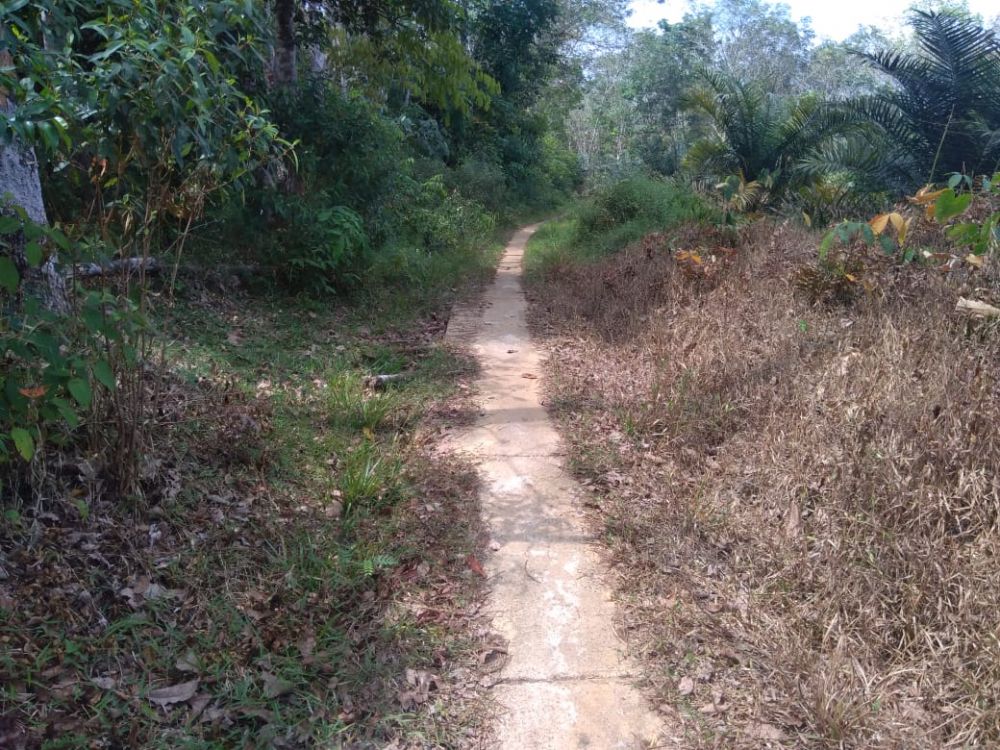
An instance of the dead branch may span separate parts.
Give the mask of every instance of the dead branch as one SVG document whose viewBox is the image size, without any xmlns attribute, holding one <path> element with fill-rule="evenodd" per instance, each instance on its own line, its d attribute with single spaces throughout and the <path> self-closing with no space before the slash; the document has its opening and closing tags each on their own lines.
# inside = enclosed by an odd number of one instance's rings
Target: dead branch
<svg viewBox="0 0 1000 750">
<path fill-rule="evenodd" d="M 957 311 L 968 313 L 977 317 L 996 317 L 1000 316 L 1000 309 L 994 306 L 984 302 L 963 298 L 959 298 L 956 308 Z"/>
</svg>

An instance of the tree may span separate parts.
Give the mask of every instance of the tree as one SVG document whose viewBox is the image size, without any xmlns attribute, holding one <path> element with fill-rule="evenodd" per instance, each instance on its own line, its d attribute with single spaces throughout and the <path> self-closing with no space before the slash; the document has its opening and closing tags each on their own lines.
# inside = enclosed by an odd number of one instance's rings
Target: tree
<svg viewBox="0 0 1000 750">
<path fill-rule="evenodd" d="M 28 221 L 40 226 L 46 226 L 48 222 L 43 199 L 39 174 L 39 166 L 34 149 L 22 142 L 19 138 L 14 137 L 5 143 L 0 143 L 0 192 L 4 197 L 3 209 L 8 212 L 14 207 L 20 208 Z M 38 295 L 46 307 L 58 313 L 69 312 L 69 302 L 65 281 L 58 267 L 58 256 L 55 249 L 51 249 L 47 257 L 36 270 L 26 254 L 26 236 L 22 232 L 15 235 L 8 235 L 10 256 L 19 277 L 32 294 Z M 0 92 L 0 110 L 4 117 L 16 117 L 16 106 Z"/>
<path fill-rule="evenodd" d="M 14 81 L 4 76 L 0 88 L 0 110 L 5 126 L 0 133 L 0 194 L 3 200 L 1 210 L 8 214 L 15 210 L 29 223 L 39 226 L 47 226 L 48 220 L 42 193 L 38 161 L 33 145 L 28 139 L 33 132 L 56 132 L 50 121 L 45 121 L 40 130 L 17 126 L 21 120 L 17 102 L 11 98 L 11 92 L 15 87 Z M 8 257 L 17 275 L 10 277 L 5 285 L 11 292 L 19 282 L 32 294 L 40 297 L 46 307 L 57 313 L 69 312 L 69 301 L 65 280 L 58 269 L 58 253 L 52 247 L 44 261 L 29 257 L 27 235 L 22 231 L 6 235 Z M 11 34 L 8 22 L 5 18 L 0 24 L 0 67 L 9 70 L 15 69 L 14 53 L 27 55 L 41 51 L 28 41 L 17 43 Z"/>
<path fill-rule="evenodd" d="M 294 83 L 297 79 L 297 46 L 295 25 L 296 7 L 296 0 L 276 0 L 274 9 L 276 26 L 275 81 L 282 85 L 288 85 Z"/>
<path fill-rule="evenodd" d="M 908 159 L 912 181 L 935 180 L 951 172 L 975 173 L 996 171 L 1000 157 L 1000 45 L 994 33 L 970 18 L 954 14 L 916 11 L 910 16 L 918 47 L 915 52 L 888 49 L 872 53 L 859 53 L 874 69 L 892 80 L 893 85 L 874 95 L 855 99 L 848 107 L 852 113 L 873 123 L 883 135 L 883 145 Z"/>
<path fill-rule="evenodd" d="M 816 46 L 811 53 L 808 65 L 801 78 L 799 87 L 802 92 L 814 92 L 828 99 L 847 99 L 873 94 L 887 82 L 887 78 L 859 57 L 857 52 L 872 53 L 889 46 L 889 40 L 879 27 L 869 26 L 860 29 L 843 41 L 837 42 L 827 40 Z"/>
<path fill-rule="evenodd" d="M 328 72 L 340 80 L 344 92 L 353 87 L 373 100 L 387 101 L 400 92 L 405 102 L 415 101 L 446 113 L 466 113 L 477 107 L 488 107 L 497 84 L 470 55 L 463 40 L 468 27 L 461 7 L 451 0 L 326 0 L 304 4 L 301 35 L 326 51 Z"/>
<path fill-rule="evenodd" d="M 763 0 L 719 0 L 714 6 L 702 11 L 711 13 L 717 44 L 714 64 L 724 72 L 756 85 L 766 86 L 772 93 L 783 94 L 798 91 L 797 85 L 802 71 L 808 62 L 813 34 L 807 20 L 798 25 L 790 16 L 788 6 L 781 4 L 773 5 Z"/>
<path fill-rule="evenodd" d="M 758 203 L 776 199 L 801 177 L 796 168 L 802 159 L 848 128 L 850 120 L 841 113 L 828 107 L 817 96 L 779 97 L 760 86 L 722 73 L 704 72 L 704 86 L 693 91 L 687 98 L 689 109 L 706 117 L 711 126 L 711 134 L 693 144 L 685 159 L 686 166 L 699 175 L 720 178 L 735 175 L 743 184 L 753 184 Z"/>
</svg>

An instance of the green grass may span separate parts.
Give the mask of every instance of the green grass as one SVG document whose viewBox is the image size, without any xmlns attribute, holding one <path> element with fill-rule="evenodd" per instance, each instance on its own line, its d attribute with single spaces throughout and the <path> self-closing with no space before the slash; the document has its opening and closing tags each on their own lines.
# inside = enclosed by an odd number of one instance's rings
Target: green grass
<svg viewBox="0 0 1000 750">
<path fill-rule="evenodd" d="M 436 670 L 443 655 L 456 660 L 476 644 L 461 633 L 417 620 L 417 611 L 393 608 L 400 572 L 425 562 L 452 587 L 446 596 L 468 601 L 478 584 L 462 561 L 476 549 L 474 486 L 449 484 L 454 471 L 413 446 L 414 428 L 430 406 L 455 392 L 458 381 L 475 371 L 469 361 L 433 342 L 442 327 L 429 316 L 446 302 L 416 290 L 390 304 L 338 307 L 309 300 L 258 295 L 203 302 L 181 298 L 162 320 L 170 402 L 179 414 L 151 435 L 160 472 L 150 485 L 178 481 L 175 497 L 133 510 L 99 501 L 78 524 L 111 567 L 98 564 L 56 535 L 23 553 L 37 556 L 50 586 L 72 584 L 59 599 L 23 593 L 0 603 L 0 670 L 11 678 L 0 690 L 0 714 L 20 715 L 33 735 L 57 734 L 42 747 L 82 747 L 96 737 L 153 748 L 217 748 L 255 746 L 338 746 L 366 736 L 380 743 L 429 735 L 454 746 L 467 725 L 444 704 L 413 713 L 402 712 L 397 697 L 407 668 Z M 209 702 L 198 717 L 190 699 L 161 710 L 149 700 L 152 690 L 193 680 Z M 128 604 L 120 591 L 143 575 L 169 593 Z M 414 518 L 412 502 L 444 505 L 445 532 Z M 76 586 L 87 592 L 106 624 L 72 615 Z M 1 541 L 18 550 L 31 533 L 27 522 L 21 532 L 7 524 Z M 406 583 L 406 597 L 436 597 L 429 580 Z M 367 376 L 402 374 L 378 392 L 365 384 Z M 150 548 L 150 529 L 159 529 L 169 543 Z M 483 274 L 496 249 L 488 247 L 482 258 Z"/>
<path fill-rule="evenodd" d="M 667 230 L 685 223 L 716 223 L 721 220 L 721 214 L 687 186 L 677 181 L 634 177 L 601 189 L 572 208 L 568 214 L 541 227 L 528 243 L 525 264 L 529 278 L 573 264 L 590 262 L 615 252 L 653 232 Z"/>
</svg>

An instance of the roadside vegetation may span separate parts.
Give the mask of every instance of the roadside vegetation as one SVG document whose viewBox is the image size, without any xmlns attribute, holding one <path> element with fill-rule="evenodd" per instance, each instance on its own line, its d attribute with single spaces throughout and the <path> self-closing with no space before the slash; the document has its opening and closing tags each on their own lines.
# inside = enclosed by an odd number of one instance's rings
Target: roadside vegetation
<svg viewBox="0 0 1000 750">
<path fill-rule="evenodd" d="M 438 426 L 467 417 L 475 364 L 442 343 L 451 305 L 489 280 L 506 232 L 563 204 L 581 182 L 580 168 L 562 133 L 560 109 L 539 104 L 583 63 L 574 46 L 601 25 L 620 23 L 621 3 L 385 2 L 22 2 L 0 10 L 0 347 L 0 746 L 5 748 L 466 747 L 488 735 L 491 712 L 478 680 L 491 640 L 478 615 L 482 577 L 476 477 L 466 465 L 435 450 Z"/>
<path fill-rule="evenodd" d="M 1000 683 L 994 612 L 1000 604 L 997 442 L 1000 296 L 996 130 L 1000 125 L 1000 45 L 982 21 L 959 11 L 913 13 L 908 38 L 893 40 L 858 34 L 842 58 L 834 45 L 795 45 L 810 33 L 773 6 L 721 3 L 714 9 L 636 39 L 625 63 L 604 62 L 616 79 L 657 85 L 616 113 L 636 128 L 625 157 L 594 147 L 587 198 L 532 238 L 527 258 L 534 325 L 549 347 L 548 402 L 569 443 L 569 463 L 588 490 L 592 522 L 611 550 L 626 629 L 654 701 L 690 747 L 959 748 L 997 745 Z M 652 77 L 648 68 L 671 70 L 694 54 L 703 69 L 679 80 Z M 651 137 L 668 138 L 677 158 L 658 162 L 646 149 Z M 789 50 L 799 55 L 784 78 L 775 66 Z M 750 53 L 744 46 L 756 30 L 773 34 Z M 841 59 L 850 77 L 821 81 L 846 70 L 815 69 Z M 654 104 L 666 108 L 670 129 L 653 120 Z M 607 96 L 609 83 L 597 78 L 595 96 Z"/>
<path fill-rule="evenodd" d="M 783 6 L 755 0 L 718 0 L 654 30 L 628 31 L 625 0 L 319 0 L 112 0 L 13 0 L 0 13 L 0 748 L 473 747 L 488 741 L 492 711 L 481 677 L 503 651 L 479 616 L 484 587 L 475 474 L 436 448 L 438 427 L 471 418 L 475 362 L 442 342 L 451 306 L 489 281 L 504 235 L 520 223 L 556 216 L 533 237 L 527 259 L 535 325 L 551 346 L 550 397 L 601 533 L 614 553 L 621 601 L 650 692 L 693 747 L 973 747 L 999 744 L 998 417 L 1000 55 L 996 20 L 974 16 L 960 3 L 923 3 L 894 31 L 867 27 L 843 42 L 821 40 Z"/>
</svg>

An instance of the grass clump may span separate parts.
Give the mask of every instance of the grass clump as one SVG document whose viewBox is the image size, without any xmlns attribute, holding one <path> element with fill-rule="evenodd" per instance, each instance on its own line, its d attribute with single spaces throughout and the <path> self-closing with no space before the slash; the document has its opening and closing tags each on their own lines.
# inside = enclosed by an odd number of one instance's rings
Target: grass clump
<svg viewBox="0 0 1000 750">
<path fill-rule="evenodd" d="M 561 218 L 542 226 L 529 242 L 526 269 L 529 275 L 551 271 L 576 261 L 592 261 L 617 251 L 652 232 L 663 231 L 687 223 L 718 223 L 723 217 L 687 185 L 677 180 L 633 177 L 600 189 Z"/>
</svg>

